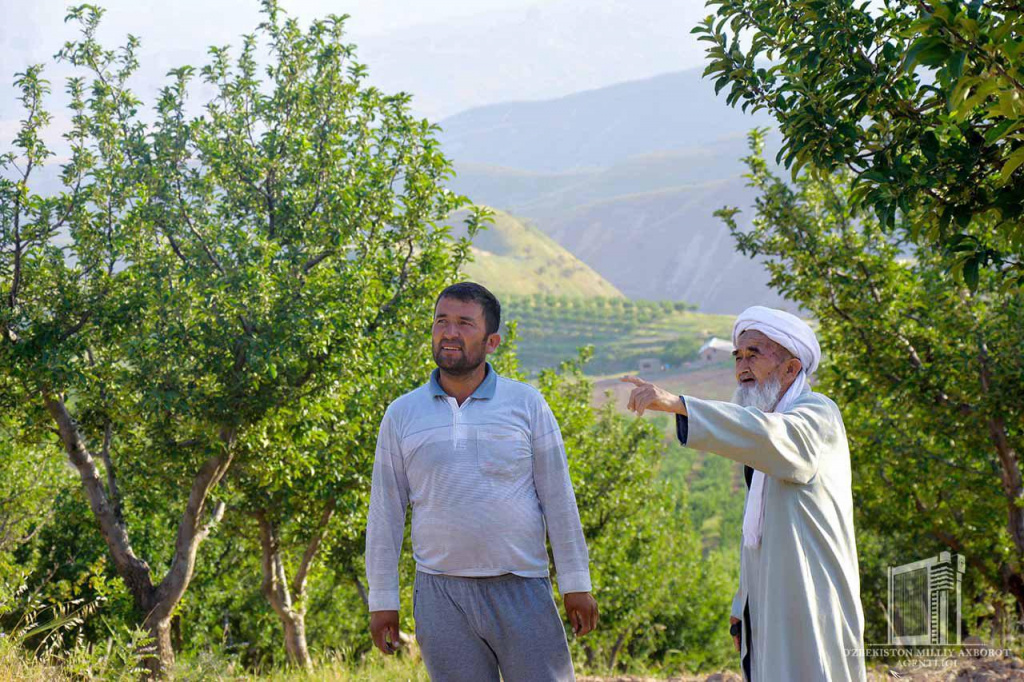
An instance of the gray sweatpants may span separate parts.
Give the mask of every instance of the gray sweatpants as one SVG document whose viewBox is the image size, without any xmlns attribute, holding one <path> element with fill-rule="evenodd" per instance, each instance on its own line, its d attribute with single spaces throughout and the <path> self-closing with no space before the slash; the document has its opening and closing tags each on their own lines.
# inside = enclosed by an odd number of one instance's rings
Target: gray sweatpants
<svg viewBox="0 0 1024 682">
<path fill-rule="evenodd" d="M 499 682 L 499 672 L 504 682 L 571 682 L 575 679 L 564 629 L 547 578 L 525 578 L 510 574 L 486 578 L 471 578 L 435 575 L 416 572 L 413 606 L 417 641 L 432 682 Z"/>
</svg>

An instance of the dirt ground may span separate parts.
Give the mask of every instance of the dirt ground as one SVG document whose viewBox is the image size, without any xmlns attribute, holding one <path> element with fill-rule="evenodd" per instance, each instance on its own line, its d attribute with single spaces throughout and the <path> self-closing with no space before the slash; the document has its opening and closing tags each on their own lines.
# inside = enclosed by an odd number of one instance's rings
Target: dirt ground
<svg viewBox="0 0 1024 682">
<path fill-rule="evenodd" d="M 869 682 L 901 680 L 916 682 L 1024 682 L 1024 662 L 1019 658 L 989 658 L 985 659 L 967 659 L 952 661 L 952 665 L 944 666 L 942 661 L 933 661 L 931 666 L 878 666 L 869 671 L 868 678 Z M 602 677 L 582 676 L 577 678 L 577 682 L 743 682 L 742 676 L 734 672 L 727 671 L 704 676 L 675 676 L 667 678 L 657 678 L 632 676 Z"/>
</svg>

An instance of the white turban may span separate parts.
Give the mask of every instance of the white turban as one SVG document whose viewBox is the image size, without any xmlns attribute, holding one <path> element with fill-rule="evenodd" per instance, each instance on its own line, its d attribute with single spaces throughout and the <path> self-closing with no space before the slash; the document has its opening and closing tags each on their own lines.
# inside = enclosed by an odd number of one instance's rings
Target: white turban
<svg viewBox="0 0 1024 682">
<path fill-rule="evenodd" d="M 802 363 L 802 370 L 781 398 L 773 411 L 779 413 L 784 413 L 791 409 L 798 398 L 810 389 L 806 378 L 818 368 L 821 357 L 820 346 L 812 329 L 805 322 L 794 315 L 780 310 L 755 305 L 741 313 L 734 324 L 733 333 L 733 345 L 738 346 L 739 336 L 746 331 L 758 331 L 790 352 Z M 759 547 L 763 535 L 764 517 L 764 494 L 765 474 L 755 469 L 745 504 L 743 523 L 744 545 L 751 547 Z"/>
<path fill-rule="evenodd" d="M 761 306 L 752 306 L 741 313 L 734 324 L 732 339 L 734 346 L 738 346 L 739 335 L 746 331 L 758 331 L 790 352 L 801 361 L 804 370 L 809 376 L 817 369 L 821 358 L 821 350 L 815 334 L 808 324 L 796 316 L 784 311 Z"/>
</svg>

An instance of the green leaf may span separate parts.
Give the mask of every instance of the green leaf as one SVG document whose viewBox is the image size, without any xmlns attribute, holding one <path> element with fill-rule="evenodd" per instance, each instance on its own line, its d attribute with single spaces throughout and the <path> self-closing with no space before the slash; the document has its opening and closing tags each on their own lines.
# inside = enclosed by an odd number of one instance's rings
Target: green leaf
<svg viewBox="0 0 1024 682">
<path fill-rule="evenodd" d="M 1012 175 L 1024 162 L 1024 147 L 1020 147 L 1013 152 L 1006 160 L 1000 172 L 1000 184 L 1006 184 L 1010 179 Z"/>
<path fill-rule="evenodd" d="M 963 271 L 964 280 L 972 292 L 976 291 L 979 283 L 979 261 L 978 257 L 971 257 L 964 262 Z"/>
<path fill-rule="evenodd" d="M 904 70 L 909 73 L 920 63 L 927 65 L 934 65 L 943 61 L 949 53 L 949 48 L 941 37 L 927 36 L 916 40 L 908 50 L 904 59 Z"/>
<path fill-rule="evenodd" d="M 990 145 L 1000 139 L 1012 129 L 1016 130 L 1024 124 L 1011 119 L 1007 119 L 996 124 L 986 132 L 984 137 L 986 145 Z"/>
<path fill-rule="evenodd" d="M 963 72 L 963 68 L 966 57 L 966 52 L 959 51 L 961 52 L 955 52 L 949 59 L 946 65 L 951 76 L 955 79 L 959 79 Z"/>
</svg>

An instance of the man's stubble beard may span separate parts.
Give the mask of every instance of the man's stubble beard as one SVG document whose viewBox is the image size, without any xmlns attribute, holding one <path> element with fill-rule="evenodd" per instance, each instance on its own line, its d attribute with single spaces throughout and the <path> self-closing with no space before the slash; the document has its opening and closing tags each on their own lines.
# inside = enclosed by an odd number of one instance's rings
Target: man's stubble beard
<svg viewBox="0 0 1024 682">
<path fill-rule="evenodd" d="M 473 353 L 471 348 L 466 343 L 462 343 L 462 354 L 453 361 L 447 361 L 443 358 L 440 350 L 443 342 L 432 349 L 433 357 L 438 368 L 447 374 L 453 376 L 465 376 L 471 374 L 484 363 L 486 358 L 485 342 L 480 344 L 479 353 Z"/>
<path fill-rule="evenodd" d="M 733 395 L 732 402 L 743 407 L 752 407 L 763 412 L 773 412 L 781 397 L 782 383 L 774 371 L 764 382 L 755 382 L 753 386 L 741 384 L 737 387 Z"/>
</svg>

